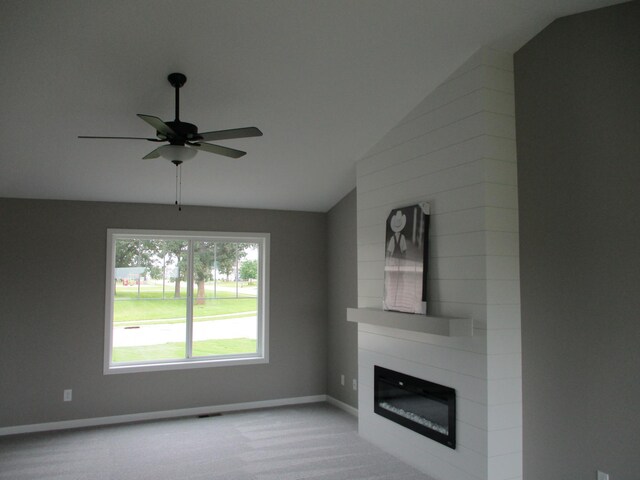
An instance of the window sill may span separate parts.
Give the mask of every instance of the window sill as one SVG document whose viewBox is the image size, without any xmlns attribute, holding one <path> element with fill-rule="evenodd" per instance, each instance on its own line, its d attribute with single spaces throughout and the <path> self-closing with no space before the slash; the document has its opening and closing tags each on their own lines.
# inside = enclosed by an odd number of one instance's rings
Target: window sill
<svg viewBox="0 0 640 480">
<path fill-rule="evenodd" d="M 105 367 L 104 375 L 149 372 L 158 371 L 179 370 L 201 368 L 209 368 L 268 363 L 268 359 L 262 356 L 258 357 L 239 357 L 215 359 L 191 360 L 141 364 L 113 364 Z"/>
</svg>

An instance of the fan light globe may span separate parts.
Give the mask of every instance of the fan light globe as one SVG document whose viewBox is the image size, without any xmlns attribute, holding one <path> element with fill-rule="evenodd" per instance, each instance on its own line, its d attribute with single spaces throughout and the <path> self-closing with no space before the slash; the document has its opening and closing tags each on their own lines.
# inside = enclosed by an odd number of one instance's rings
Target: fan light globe
<svg viewBox="0 0 640 480">
<path fill-rule="evenodd" d="M 164 145 L 158 149 L 158 153 L 164 158 L 170 161 L 185 161 L 193 158 L 197 154 L 197 150 L 185 146 L 177 145 Z"/>
</svg>

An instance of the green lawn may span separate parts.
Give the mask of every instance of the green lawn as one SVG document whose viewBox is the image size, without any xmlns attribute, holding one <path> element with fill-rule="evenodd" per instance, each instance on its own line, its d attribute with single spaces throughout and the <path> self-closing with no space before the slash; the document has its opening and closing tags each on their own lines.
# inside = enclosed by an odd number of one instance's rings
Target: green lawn
<svg viewBox="0 0 640 480">
<path fill-rule="evenodd" d="M 141 320 L 148 324 L 155 320 L 163 320 L 158 323 L 173 323 L 183 321 L 186 315 L 186 287 L 183 281 L 181 292 L 181 298 L 173 298 L 174 292 L 174 284 L 170 283 L 165 286 L 165 296 L 163 300 L 162 285 L 154 284 L 140 286 L 140 293 L 137 285 L 125 286 L 120 283 L 116 284 L 116 294 L 114 298 L 114 322 L 121 324 L 126 323 L 131 324 Z M 214 316 L 234 317 L 243 312 L 257 312 L 257 302 L 254 287 L 241 287 L 236 297 L 236 284 L 232 282 L 223 282 L 219 281 L 216 287 L 211 283 L 207 283 L 205 289 L 207 297 L 203 304 L 193 306 L 194 322 Z"/>
<path fill-rule="evenodd" d="M 126 286 L 118 282 L 115 286 L 115 299 L 163 299 L 162 284 L 142 284 L 138 293 L 138 285 L 130 285 Z M 222 282 L 218 281 L 216 286 L 211 282 L 205 283 L 205 289 L 207 297 L 225 298 L 236 297 L 236 286 L 235 282 Z M 245 283 L 239 283 L 238 297 L 252 297 L 256 296 L 256 287 L 254 283 L 251 287 Z M 174 299 L 174 283 L 167 283 L 165 286 L 164 299 Z M 180 292 L 180 298 L 186 298 L 187 289 L 186 284 L 182 281 Z"/>
<path fill-rule="evenodd" d="M 158 345 L 127 347 L 114 347 L 113 352 L 113 362 L 147 361 L 154 360 L 168 360 L 185 358 L 185 346 L 184 342 L 174 342 L 166 344 Z M 256 352 L 256 339 L 237 338 L 233 339 L 196 341 L 193 345 L 193 357 L 203 356 L 233 354 L 252 353 Z"/>
<path fill-rule="evenodd" d="M 114 323 L 133 322 L 140 320 L 163 320 L 163 323 L 170 323 L 172 318 L 176 321 L 184 321 L 186 314 L 186 300 L 180 299 L 170 299 L 166 300 L 154 299 L 114 301 Z M 227 299 L 207 299 L 203 305 L 193 305 L 194 322 L 200 318 L 216 315 L 231 315 L 243 312 L 255 312 L 257 308 L 257 298 L 229 298 Z"/>
</svg>

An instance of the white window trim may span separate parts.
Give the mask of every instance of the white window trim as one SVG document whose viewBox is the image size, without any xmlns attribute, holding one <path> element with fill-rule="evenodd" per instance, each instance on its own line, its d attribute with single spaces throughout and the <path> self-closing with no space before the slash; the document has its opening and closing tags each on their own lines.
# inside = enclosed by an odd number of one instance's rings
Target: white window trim
<svg viewBox="0 0 640 480">
<path fill-rule="evenodd" d="M 107 229 L 106 286 L 104 348 L 104 374 L 115 374 L 227 366 L 257 364 L 269 363 L 269 279 L 270 233 L 179 231 L 127 229 Z M 111 359 L 113 343 L 112 335 L 113 327 L 113 299 L 114 289 L 115 241 L 120 238 L 130 238 L 130 237 L 154 239 L 163 238 L 186 239 L 196 241 L 209 241 L 216 239 L 259 244 L 258 280 L 261 287 L 258 306 L 258 325 L 257 342 L 258 352 L 254 355 L 231 355 L 212 358 L 188 358 L 163 362 L 154 361 L 131 364 L 114 364 Z M 187 281 L 189 291 L 194 287 Z"/>
</svg>

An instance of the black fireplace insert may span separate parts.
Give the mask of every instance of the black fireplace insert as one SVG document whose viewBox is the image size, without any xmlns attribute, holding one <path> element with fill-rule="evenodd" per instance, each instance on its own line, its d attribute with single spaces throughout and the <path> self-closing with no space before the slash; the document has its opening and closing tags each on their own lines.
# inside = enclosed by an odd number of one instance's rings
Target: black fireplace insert
<svg viewBox="0 0 640 480">
<path fill-rule="evenodd" d="M 456 449 L 456 405 L 455 390 L 451 388 L 381 367 L 376 365 L 374 369 L 374 412 L 384 417 L 447 446 Z"/>
</svg>

